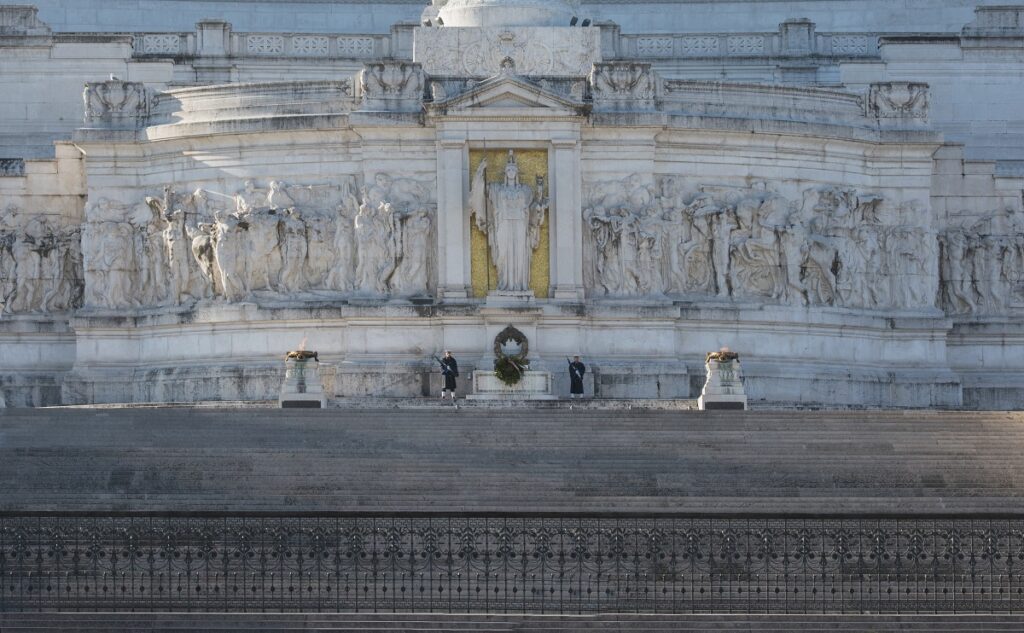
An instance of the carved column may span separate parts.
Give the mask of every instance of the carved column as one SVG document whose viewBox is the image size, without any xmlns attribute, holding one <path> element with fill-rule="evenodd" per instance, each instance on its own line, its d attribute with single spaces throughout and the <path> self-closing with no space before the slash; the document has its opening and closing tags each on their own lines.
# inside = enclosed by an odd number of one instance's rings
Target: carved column
<svg viewBox="0 0 1024 633">
<path fill-rule="evenodd" d="M 437 150 L 438 188 L 438 222 L 437 226 L 438 254 L 438 295 L 443 300 L 467 299 L 468 295 L 468 258 L 466 254 L 468 246 L 468 220 L 465 203 L 466 177 L 468 166 L 468 150 L 465 136 L 441 136 Z"/>
<path fill-rule="evenodd" d="M 552 284 L 552 297 L 557 300 L 583 301 L 582 231 L 581 202 L 580 145 L 576 138 L 553 139 L 550 162 L 552 178 L 551 203 L 551 225 L 553 229 Z"/>
</svg>

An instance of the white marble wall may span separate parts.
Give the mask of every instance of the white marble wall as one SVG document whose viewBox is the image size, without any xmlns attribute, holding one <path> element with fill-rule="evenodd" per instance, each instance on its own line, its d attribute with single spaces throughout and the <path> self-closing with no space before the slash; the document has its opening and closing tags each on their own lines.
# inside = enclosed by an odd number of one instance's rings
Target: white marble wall
<svg viewBox="0 0 1024 633">
<path fill-rule="evenodd" d="M 53 24 L 12 38 L 17 55 L 1 57 L 1 142 L 26 165 L 0 177 L 0 387 L 9 403 L 265 398 L 277 392 L 280 354 L 306 336 L 325 361 L 325 383 L 332 395 L 424 395 L 432 390 L 430 355 L 450 347 L 469 370 L 488 366 L 490 341 L 510 322 L 530 336 L 535 366 L 560 373 L 564 356 L 583 353 L 600 397 L 685 397 L 697 394 L 704 352 L 724 346 L 742 350 L 751 402 L 994 407 L 1023 405 L 1024 355 L 1019 324 L 1024 310 L 1024 155 L 1020 155 L 1020 35 L 994 39 L 969 29 L 964 39 L 890 38 L 856 59 L 832 56 L 810 76 L 799 78 L 766 57 L 804 42 L 832 46 L 831 34 L 904 30 L 956 33 L 974 17 L 967 3 L 767 2 L 590 3 L 584 10 L 619 21 L 622 33 L 647 34 L 645 62 L 608 59 L 640 51 L 640 36 L 617 41 L 614 27 L 583 35 L 571 79 L 533 82 L 508 74 L 484 83 L 428 76 L 445 71 L 443 55 L 413 61 L 412 26 L 385 37 L 386 26 L 426 3 L 220 2 L 222 22 L 204 22 L 184 10 L 163 16 L 170 2 L 139 0 L 123 6 L 42 2 L 40 16 Z M 478 148 L 546 149 L 550 158 L 551 298 L 511 309 L 469 298 L 468 152 Z M 725 65 L 659 56 L 655 34 L 714 33 L 720 52 L 753 32 L 769 47 L 760 52 L 737 49 Z M 140 37 L 60 35 L 72 25 L 102 19 Z M 372 33 L 373 56 L 400 59 L 368 64 L 367 51 L 342 54 L 340 38 Z M 144 39 L 163 30 L 178 38 L 179 59 L 153 49 L 173 43 Z M 772 85 L 691 79 L 721 71 Z M 456 68 L 454 75 L 498 73 L 503 58 L 476 73 Z M 465 45 L 506 51 L 484 36 Z M 813 89 L 796 85 L 842 81 L 843 88 Z"/>
</svg>

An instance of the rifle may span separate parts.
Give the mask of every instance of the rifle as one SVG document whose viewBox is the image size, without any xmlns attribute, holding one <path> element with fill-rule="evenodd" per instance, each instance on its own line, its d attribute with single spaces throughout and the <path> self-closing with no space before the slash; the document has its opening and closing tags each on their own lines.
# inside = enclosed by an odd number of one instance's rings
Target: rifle
<svg viewBox="0 0 1024 633">
<path fill-rule="evenodd" d="M 451 368 L 439 358 L 435 354 L 433 357 L 439 364 L 441 368 L 442 373 L 447 376 L 452 373 Z"/>
<path fill-rule="evenodd" d="M 572 361 L 567 356 L 566 358 L 567 362 L 572 373 L 577 379 L 582 380 L 582 376 L 579 373 L 573 366 Z"/>
</svg>

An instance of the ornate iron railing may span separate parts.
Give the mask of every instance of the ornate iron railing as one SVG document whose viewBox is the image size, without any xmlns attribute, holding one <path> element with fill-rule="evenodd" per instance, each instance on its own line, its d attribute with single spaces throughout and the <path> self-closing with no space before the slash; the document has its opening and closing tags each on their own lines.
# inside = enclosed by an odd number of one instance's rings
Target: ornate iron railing
<svg viewBox="0 0 1024 633">
<path fill-rule="evenodd" d="M 260 611 L 510 613 L 1012 613 L 1024 610 L 1024 517 L 982 518 L 779 518 L 572 516 L 6 516 L 0 516 L 0 611 Z"/>
</svg>

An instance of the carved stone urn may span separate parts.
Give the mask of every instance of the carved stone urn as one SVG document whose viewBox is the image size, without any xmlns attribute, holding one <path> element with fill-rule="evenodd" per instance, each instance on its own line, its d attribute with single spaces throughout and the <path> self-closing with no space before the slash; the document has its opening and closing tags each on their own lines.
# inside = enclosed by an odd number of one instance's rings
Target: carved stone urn
<svg viewBox="0 0 1024 633">
<path fill-rule="evenodd" d="M 744 389 L 742 371 L 738 354 L 725 349 L 718 352 L 712 352 L 706 355 L 706 382 L 698 402 L 699 410 L 720 410 L 724 409 L 745 410 L 747 406 L 747 398 Z"/>
<path fill-rule="evenodd" d="M 579 2 L 571 0 L 448 0 L 439 10 L 439 14 L 445 26 L 462 27 L 508 27 L 531 26 L 569 26 L 571 20 L 576 14 Z"/>
<path fill-rule="evenodd" d="M 279 400 L 280 408 L 323 408 L 327 405 L 319 369 L 319 360 L 317 352 L 304 350 L 289 352 L 286 356 L 286 373 Z"/>
</svg>

